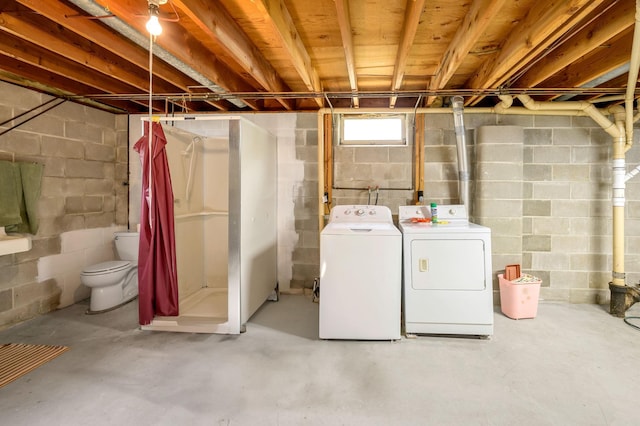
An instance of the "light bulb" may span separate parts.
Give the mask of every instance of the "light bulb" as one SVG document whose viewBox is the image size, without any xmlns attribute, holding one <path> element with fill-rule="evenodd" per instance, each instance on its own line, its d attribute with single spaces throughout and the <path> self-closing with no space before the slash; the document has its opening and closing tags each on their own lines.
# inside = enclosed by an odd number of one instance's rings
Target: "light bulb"
<svg viewBox="0 0 640 426">
<path fill-rule="evenodd" d="M 156 36 L 160 35 L 162 32 L 162 27 L 160 24 L 158 17 L 154 15 L 152 15 L 146 24 L 146 28 L 151 35 Z"/>
</svg>

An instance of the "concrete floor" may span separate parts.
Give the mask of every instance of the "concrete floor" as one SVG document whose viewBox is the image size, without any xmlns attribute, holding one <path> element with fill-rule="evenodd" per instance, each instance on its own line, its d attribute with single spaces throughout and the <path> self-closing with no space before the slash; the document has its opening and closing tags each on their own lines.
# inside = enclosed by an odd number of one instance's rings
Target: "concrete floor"
<svg viewBox="0 0 640 426">
<path fill-rule="evenodd" d="M 267 302 L 247 324 L 247 332 L 239 336 L 206 335 L 142 331 L 137 328 L 137 303 L 133 302 L 117 310 L 99 315 L 85 316 L 86 304 L 78 304 L 0 332 L 0 343 L 28 343 L 68 345 L 72 350 L 0 389 L 0 424 L 16 425 L 406 425 L 640 425 L 637 399 L 640 394 L 640 331 L 609 315 L 602 306 L 540 303 L 537 319 L 514 321 L 495 311 L 495 335 L 489 340 L 427 336 L 391 342 L 319 341 L 318 336 L 318 306 L 305 296 L 284 296 L 277 302 Z"/>
</svg>

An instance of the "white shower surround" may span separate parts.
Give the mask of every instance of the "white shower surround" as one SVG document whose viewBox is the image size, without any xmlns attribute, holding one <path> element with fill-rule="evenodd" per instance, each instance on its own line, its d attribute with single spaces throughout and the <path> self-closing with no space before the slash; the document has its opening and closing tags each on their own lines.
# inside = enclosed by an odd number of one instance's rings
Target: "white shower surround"
<svg viewBox="0 0 640 426">
<path fill-rule="evenodd" d="M 242 331 L 246 322 L 273 292 L 278 281 L 277 274 L 277 144 L 274 135 L 249 120 L 236 116 L 209 115 L 193 117 L 160 117 L 167 139 L 166 147 L 174 194 L 176 246 L 180 300 L 180 315 L 172 317 L 157 316 L 149 325 L 141 327 L 147 330 L 237 334 Z M 132 222 L 139 216 L 140 200 L 140 187 L 132 181 L 131 202 Z M 131 120 L 130 143 L 134 142 L 142 132 L 142 124 L 135 133 L 136 117 Z M 187 200 L 186 192 L 192 160 L 194 165 L 192 196 Z M 215 306 L 228 306 L 224 311 L 216 310 Z M 194 148 L 196 156 L 192 158 L 189 147 Z M 198 139 L 197 147 L 191 143 Z"/>
<path fill-rule="evenodd" d="M 295 226 L 295 201 L 299 196 L 304 184 L 304 161 L 297 159 L 296 148 L 296 127 L 298 114 L 278 114 L 243 114 L 242 117 L 257 124 L 277 137 L 278 172 L 278 196 L 277 203 L 278 215 L 277 219 L 278 229 L 278 264 L 277 271 L 280 290 L 286 292 L 290 290 L 293 273 L 293 254 L 300 237 Z M 138 224 L 140 215 L 139 206 L 140 182 L 141 171 L 137 153 L 131 148 L 142 134 L 143 128 L 139 116 L 132 116 L 130 122 L 130 151 L 131 159 L 129 168 L 130 172 L 130 200 L 129 223 Z M 220 121 L 191 121 L 185 122 L 177 121 L 171 124 L 178 128 L 184 128 L 188 122 L 189 131 L 206 137 L 226 137 L 228 133 L 227 125 Z"/>
</svg>

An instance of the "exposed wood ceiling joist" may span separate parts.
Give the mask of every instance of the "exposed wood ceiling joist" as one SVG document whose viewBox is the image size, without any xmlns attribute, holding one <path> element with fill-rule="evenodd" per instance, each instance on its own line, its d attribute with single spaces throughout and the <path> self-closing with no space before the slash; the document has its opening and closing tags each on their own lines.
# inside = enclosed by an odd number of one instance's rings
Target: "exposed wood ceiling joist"
<svg viewBox="0 0 640 426">
<path fill-rule="evenodd" d="M 83 38 L 92 42 L 115 55 L 120 55 L 139 68 L 148 72 L 148 53 L 127 40 L 113 37 L 113 33 L 103 26 L 97 25 L 89 19 L 69 19 L 68 17 L 78 15 L 78 10 L 59 2 L 50 2 L 31 0 L 17 0 L 22 4 L 41 15 L 62 26 Z M 198 85 L 195 81 L 162 61 L 157 61 L 154 65 L 154 73 L 155 77 L 165 81 L 184 92 L 188 91 L 190 86 Z M 223 111 L 230 109 L 228 102 L 211 102 L 210 104 Z M 145 77 L 145 92 L 148 88 L 148 81 Z"/>
<path fill-rule="evenodd" d="M 233 20 L 219 3 L 202 0 L 174 0 L 175 5 L 188 16 L 203 32 L 208 37 L 220 44 L 242 67 L 247 73 L 253 76 L 266 92 L 286 92 L 290 90 L 270 64 L 248 38 L 237 23 Z M 286 110 L 294 110 L 292 100 L 277 99 Z"/>
<path fill-rule="evenodd" d="M 357 93 L 358 89 L 358 85 L 356 69 L 354 49 L 352 32 L 350 14 L 348 0 L 335 0 L 338 19 L 338 25 L 341 33 L 347 71 L 349 78 L 349 84 L 352 92 Z M 353 107 L 358 108 L 359 106 L 359 99 L 355 95 L 352 99 Z"/>
<path fill-rule="evenodd" d="M 444 53 L 440 61 L 437 69 L 434 75 L 429 82 L 428 90 L 436 90 L 444 88 L 456 72 L 480 37 L 507 0 L 475 0 L 469 10 L 447 49 Z M 435 96 L 428 96 L 426 104 L 431 106 L 435 98 Z"/>
<path fill-rule="evenodd" d="M 474 0 L 462 3 L 445 0 L 313 0 L 170 0 L 159 7 L 163 32 L 153 43 L 153 108 L 156 113 L 251 111 L 312 111 L 329 106 L 364 108 L 412 107 L 422 100 L 430 106 L 448 103 L 448 96 L 463 95 L 467 105 L 494 106 L 499 92 L 528 93 L 539 100 L 586 99 L 624 93 L 626 69 L 630 59 L 636 0 Z M 0 79 L 80 102 L 140 114 L 148 108 L 149 78 L 149 36 L 144 26 L 149 13 L 147 0 L 7 0 L 0 2 Z"/>
<path fill-rule="evenodd" d="M 559 72 L 564 68 L 579 60 L 584 56 L 606 44 L 610 40 L 622 32 L 632 29 L 634 23 L 635 9 L 633 2 L 615 2 L 611 4 L 605 4 L 606 8 L 578 32 L 558 48 L 554 50 L 536 62 L 534 66 L 515 82 L 515 86 L 520 87 L 534 87 Z"/>
<path fill-rule="evenodd" d="M 523 22 L 518 24 L 517 28 L 511 34 L 495 57 L 489 57 L 468 83 L 469 88 L 477 88 L 498 87 L 517 72 L 519 64 L 527 60 L 532 60 L 552 43 L 568 31 L 604 0 L 568 0 L 566 1 L 550 2 L 540 1 L 534 4 Z M 478 97 L 470 99 L 469 103 L 477 103 Z"/>
<path fill-rule="evenodd" d="M 413 44 L 419 23 L 424 7 L 425 0 L 407 0 L 404 25 L 394 66 L 391 91 L 396 91 L 400 90 L 402 86 L 402 79 L 403 79 L 410 50 Z M 395 107 L 397 96 L 392 96 L 390 103 L 391 108 Z"/>
<path fill-rule="evenodd" d="M 294 66 L 308 91 L 322 93 L 322 84 L 317 72 L 313 66 L 309 55 L 302 41 L 294 22 L 283 1 L 281 0 L 255 0 L 256 5 L 263 13 L 264 20 L 271 22 L 277 34 L 280 38 Z M 322 98 L 316 98 L 315 101 L 320 108 L 323 104 Z"/>
</svg>

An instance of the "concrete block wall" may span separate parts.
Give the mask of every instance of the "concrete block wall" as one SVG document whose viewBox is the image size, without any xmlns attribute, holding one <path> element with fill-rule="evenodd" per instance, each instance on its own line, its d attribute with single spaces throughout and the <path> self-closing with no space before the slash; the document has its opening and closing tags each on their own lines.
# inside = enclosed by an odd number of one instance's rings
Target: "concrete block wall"
<svg viewBox="0 0 640 426">
<path fill-rule="evenodd" d="M 519 263 L 524 271 L 538 276 L 543 280 L 541 295 L 542 299 L 581 303 L 608 303 L 612 264 L 611 163 L 611 138 L 589 117 L 476 114 L 467 111 L 464 116 L 471 178 L 471 219 L 492 228 L 492 251 L 494 286 L 498 302 L 497 274 L 508 264 Z M 426 114 L 424 147 L 425 157 L 425 202 L 459 203 L 456 143 L 452 114 Z M 628 284 L 638 284 L 640 277 L 640 178 L 626 182 L 625 263 Z M 640 163 L 639 135 L 636 130 L 634 147 L 627 153 L 627 171 Z M 337 168 L 345 172 L 354 162 L 351 156 L 336 156 Z M 366 200 L 366 193 L 353 198 L 353 202 Z M 394 204 L 382 202 L 391 207 L 393 214 L 398 213 Z M 407 192 L 406 203 L 411 203 L 411 192 Z M 409 161 L 404 168 L 412 168 Z"/>
<path fill-rule="evenodd" d="M 317 114 L 298 114 L 296 125 L 296 137 L 295 141 L 296 153 L 296 159 L 303 162 L 304 174 L 303 181 L 298 183 L 294 195 L 294 225 L 299 238 L 294 248 L 291 263 L 292 273 L 291 288 L 312 288 L 314 278 L 319 276 L 319 254 L 318 205 L 318 163 L 317 159 L 318 145 L 318 127 Z"/>
<path fill-rule="evenodd" d="M 337 139 L 334 143 L 334 175 L 333 206 L 338 205 L 376 204 L 387 206 L 397 212 L 398 205 L 405 205 L 411 198 L 412 194 L 411 190 L 413 177 L 412 159 L 413 155 L 413 145 L 401 146 L 342 146 L 337 143 Z"/>
<path fill-rule="evenodd" d="M 576 303 L 604 303 L 609 301 L 608 283 L 611 279 L 612 257 L 611 157 L 612 140 L 592 119 L 584 117 L 546 117 L 534 116 L 531 128 L 525 128 L 525 225 L 523 237 L 523 267 L 543 279 L 542 297 L 548 300 L 566 300 Z M 638 252 L 628 252 L 627 257 L 636 265 L 629 270 L 628 278 L 638 277 Z M 628 198 L 637 200 L 637 194 L 627 191 Z M 627 208 L 630 217 L 637 216 Z"/>
<path fill-rule="evenodd" d="M 0 256 L 0 328 L 78 301 L 88 296 L 88 290 L 79 285 L 79 275 L 73 284 L 70 277 L 78 270 L 63 272 L 70 278 L 65 281 L 60 274 L 51 274 L 52 267 L 65 270 L 56 261 L 63 251 L 63 236 L 73 232 L 73 238 L 92 241 L 94 229 L 109 229 L 113 226 L 125 227 L 127 223 L 128 190 L 125 184 L 128 180 L 127 153 L 127 118 L 70 102 L 66 102 L 32 120 L 0 136 L 0 149 L 15 154 L 16 161 L 28 161 L 45 164 L 38 210 L 40 225 L 37 234 L 32 237 L 33 249 L 26 252 Z M 10 120 L 18 115 L 42 104 L 51 98 L 45 95 L 13 85 L 0 82 L 0 121 Z M 12 120 L 0 128 L 5 130 L 24 120 Z M 87 238 L 77 236 L 88 231 Z M 7 155 L 0 154 L 0 158 L 7 159 Z M 87 261 L 96 258 L 88 256 Z"/>
<path fill-rule="evenodd" d="M 506 265 L 523 263 L 523 179 L 524 135 L 523 128 L 519 126 L 492 126 L 480 126 L 475 132 L 475 190 L 471 202 L 471 210 L 474 222 L 490 227 L 492 231 L 492 251 L 493 281 L 494 289 L 499 289 L 499 284 L 496 276 Z M 494 302 L 499 303 L 498 292 L 494 292 Z"/>
</svg>

